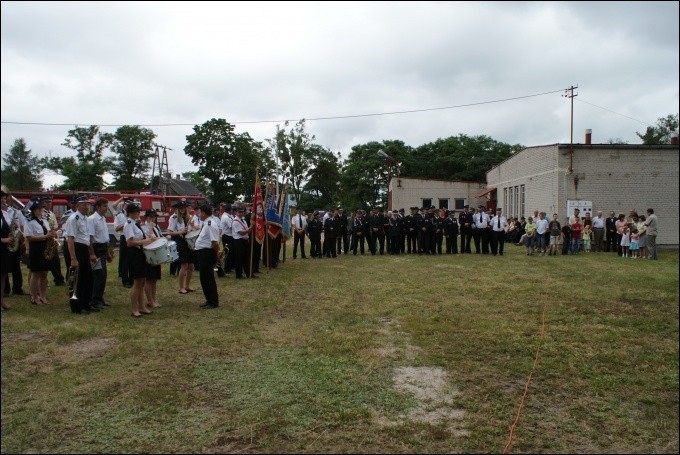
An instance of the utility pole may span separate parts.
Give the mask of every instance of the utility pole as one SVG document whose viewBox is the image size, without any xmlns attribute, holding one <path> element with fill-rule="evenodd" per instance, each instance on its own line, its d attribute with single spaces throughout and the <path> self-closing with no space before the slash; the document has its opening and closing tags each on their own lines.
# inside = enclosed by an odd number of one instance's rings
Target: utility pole
<svg viewBox="0 0 680 455">
<path fill-rule="evenodd" d="M 276 154 L 276 193 L 278 196 L 279 192 L 279 177 L 280 171 L 279 162 L 279 149 L 278 142 L 279 130 L 279 126 L 277 123 L 276 128 L 276 136 L 275 140 Z"/>
<path fill-rule="evenodd" d="M 155 153 L 152 167 L 152 171 L 150 185 L 150 192 L 153 193 L 154 189 L 154 181 L 155 171 L 158 170 L 159 183 L 158 188 L 159 194 L 163 195 L 167 195 L 167 179 L 169 175 L 167 152 L 168 149 L 173 150 L 165 146 L 160 146 L 156 143 L 155 148 Z M 162 157 L 160 153 L 160 149 L 163 149 Z"/>
<path fill-rule="evenodd" d="M 573 98 L 579 95 L 574 93 L 574 89 L 578 89 L 578 85 L 573 87 L 573 85 L 565 90 L 563 97 L 570 98 L 571 102 L 571 107 L 570 144 L 569 157 L 570 155 L 569 170 L 570 175 L 573 171 Z"/>
</svg>

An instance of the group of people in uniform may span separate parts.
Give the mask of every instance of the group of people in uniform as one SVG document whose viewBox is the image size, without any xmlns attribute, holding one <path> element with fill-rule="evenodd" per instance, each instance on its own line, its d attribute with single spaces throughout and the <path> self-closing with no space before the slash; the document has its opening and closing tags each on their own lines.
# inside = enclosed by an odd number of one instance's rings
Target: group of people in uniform
<svg viewBox="0 0 680 455">
<path fill-rule="evenodd" d="M 309 219 L 305 214 L 294 211 L 291 219 L 294 241 L 293 258 L 297 258 L 297 250 L 299 244 L 302 258 L 306 258 L 304 243 L 305 233 L 310 241 L 310 254 L 311 258 L 336 257 L 341 254 L 365 254 L 367 249 L 372 255 L 387 253 L 393 255 L 408 254 L 424 255 L 470 253 L 473 242 L 477 253 L 503 254 L 508 222 L 500 207 L 489 211 L 482 205 L 475 212 L 466 204 L 461 213 L 443 209 L 410 207 L 410 214 L 405 214 L 405 209 L 380 211 L 376 206 L 368 212 L 364 210 L 352 211 L 348 217 L 340 206 L 323 214 L 316 210 Z M 460 235 L 460 248 L 457 242 Z"/>
</svg>

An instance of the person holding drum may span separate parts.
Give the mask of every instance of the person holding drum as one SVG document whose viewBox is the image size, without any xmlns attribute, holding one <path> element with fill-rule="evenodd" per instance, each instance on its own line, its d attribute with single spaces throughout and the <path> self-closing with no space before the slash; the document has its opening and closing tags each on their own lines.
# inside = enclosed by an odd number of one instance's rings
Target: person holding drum
<svg viewBox="0 0 680 455">
<path fill-rule="evenodd" d="M 151 311 L 146 308 L 144 304 L 144 290 L 146 282 L 146 259 L 143 251 L 143 247 L 155 241 L 156 237 L 147 237 L 141 227 L 139 219 L 140 213 L 140 206 L 135 204 L 129 204 L 127 207 L 127 213 L 128 217 L 124 229 L 124 234 L 128 249 L 129 271 L 133 283 L 130 294 L 132 317 L 140 317 L 144 314 L 151 314 Z"/>
<path fill-rule="evenodd" d="M 187 203 L 182 201 L 173 204 L 173 208 L 177 211 L 170 218 L 168 226 L 168 233 L 177 245 L 177 250 L 179 257 L 180 269 L 178 278 L 179 282 L 179 294 L 186 294 L 194 289 L 188 288 L 194 268 L 194 264 L 193 251 L 189 249 L 185 236 L 189 231 L 191 221 L 187 209 Z"/>
<path fill-rule="evenodd" d="M 161 279 L 161 265 L 150 265 L 147 260 L 146 269 L 146 280 L 144 290 L 148 305 L 152 308 L 158 308 L 161 306 L 157 301 L 157 281 Z M 145 222 L 142 226 L 142 229 L 146 237 L 153 238 L 157 241 L 163 240 L 160 229 L 157 224 L 157 213 L 155 209 L 151 208 L 145 211 Z"/>
</svg>

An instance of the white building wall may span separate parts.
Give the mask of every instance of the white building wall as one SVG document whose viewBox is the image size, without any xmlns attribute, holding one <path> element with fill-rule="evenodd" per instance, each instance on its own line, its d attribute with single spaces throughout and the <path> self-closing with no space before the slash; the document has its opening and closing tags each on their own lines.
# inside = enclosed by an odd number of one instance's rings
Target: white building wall
<svg viewBox="0 0 680 455">
<path fill-rule="evenodd" d="M 487 186 L 497 188 L 498 207 L 503 207 L 506 214 L 513 215 L 505 207 L 505 189 L 525 185 L 525 210 L 518 216 L 528 216 L 535 210 L 557 213 L 561 222 L 569 215 L 566 210 L 566 201 L 570 199 L 587 200 L 593 202 L 593 212 L 602 211 L 606 215 L 611 211 L 627 214 L 632 207 L 640 214 L 644 214 L 649 207 L 653 208 L 659 220 L 658 245 L 676 245 L 680 244 L 678 195 L 679 191 L 679 155 L 677 146 L 610 145 L 606 144 L 589 145 L 575 144 L 573 156 L 573 172 L 569 174 L 569 145 L 555 144 L 524 149 L 487 172 Z"/>
<path fill-rule="evenodd" d="M 404 177 L 393 177 L 390 185 L 390 189 L 392 193 L 392 209 L 399 209 L 404 208 L 408 213 L 408 209 L 413 206 L 422 207 L 423 203 L 423 199 L 432 199 L 432 206 L 437 208 L 439 199 L 449 199 L 448 206 L 452 211 L 455 208 L 454 203 L 454 199 L 464 199 L 466 204 L 473 206 L 486 204 L 487 199 L 483 196 L 479 198 L 475 196 L 487 186 L 482 182 L 471 182 L 419 179 Z"/>
</svg>

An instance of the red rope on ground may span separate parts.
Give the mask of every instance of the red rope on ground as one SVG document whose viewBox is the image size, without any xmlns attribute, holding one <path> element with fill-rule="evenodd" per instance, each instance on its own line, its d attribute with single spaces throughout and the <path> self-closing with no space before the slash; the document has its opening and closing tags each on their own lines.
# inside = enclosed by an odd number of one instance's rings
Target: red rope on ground
<svg viewBox="0 0 680 455">
<path fill-rule="evenodd" d="M 542 315 L 540 331 L 540 337 L 539 346 L 537 347 L 531 371 L 527 379 L 524 390 L 517 412 L 516 417 L 510 428 L 509 436 L 506 444 L 503 450 L 504 454 L 508 453 L 508 450 L 512 442 L 513 434 L 520 417 L 528 391 L 529 385 L 536 367 L 537 362 L 545 332 L 545 316 L 548 298 L 548 294 L 546 292 Z"/>
</svg>

